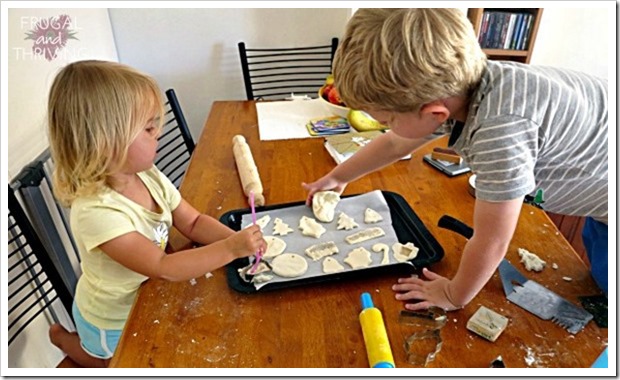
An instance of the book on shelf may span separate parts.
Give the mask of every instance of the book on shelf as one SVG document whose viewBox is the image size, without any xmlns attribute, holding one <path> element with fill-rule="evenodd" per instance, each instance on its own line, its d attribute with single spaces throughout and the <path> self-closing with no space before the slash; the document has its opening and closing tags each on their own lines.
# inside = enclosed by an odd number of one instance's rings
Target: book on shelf
<svg viewBox="0 0 620 380">
<path fill-rule="evenodd" d="M 502 49 L 525 50 L 527 47 L 527 43 L 534 17 L 533 14 L 525 11 L 518 11 L 510 12 L 495 10 L 485 10 L 483 14 L 478 40 L 482 48 L 489 49 Z"/>
<path fill-rule="evenodd" d="M 337 164 L 344 162 L 363 147 L 369 143 L 375 138 L 385 133 L 384 131 L 374 130 L 372 131 L 364 131 L 360 132 L 354 131 L 325 137 L 324 145 L 327 151 L 332 157 Z M 410 159 L 412 155 L 407 155 L 401 159 Z"/>
</svg>

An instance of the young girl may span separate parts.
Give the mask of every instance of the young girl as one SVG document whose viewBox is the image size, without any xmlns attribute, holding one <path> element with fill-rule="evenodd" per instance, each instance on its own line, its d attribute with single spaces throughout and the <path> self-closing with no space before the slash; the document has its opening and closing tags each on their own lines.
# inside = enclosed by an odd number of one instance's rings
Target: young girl
<svg viewBox="0 0 620 380">
<path fill-rule="evenodd" d="M 186 281 L 223 266 L 237 258 L 249 256 L 267 247 L 259 227 L 253 226 L 236 233 L 213 218 L 200 213 L 184 200 L 171 182 L 154 166 L 158 137 L 162 127 L 163 103 L 160 90 L 153 79 L 129 67 L 117 63 L 98 61 L 81 61 L 66 66 L 56 77 L 50 91 L 48 107 L 50 148 L 55 165 L 54 178 L 54 194 L 63 203 L 71 207 L 70 225 L 82 259 L 81 265 L 83 273 L 77 284 L 73 312 L 77 333 L 70 333 L 57 323 L 50 328 L 50 340 L 77 363 L 89 367 L 105 367 L 112 356 L 140 285 L 149 278 L 159 278 L 174 281 Z M 171 225 L 188 238 L 204 246 L 167 255 L 164 251 Z"/>
</svg>

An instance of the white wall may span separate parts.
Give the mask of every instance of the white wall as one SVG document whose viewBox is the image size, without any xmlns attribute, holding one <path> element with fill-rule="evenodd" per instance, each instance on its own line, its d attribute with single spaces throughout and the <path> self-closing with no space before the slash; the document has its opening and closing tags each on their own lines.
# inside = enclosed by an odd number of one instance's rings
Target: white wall
<svg viewBox="0 0 620 380">
<path fill-rule="evenodd" d="M 213 101 L 220 100 L 246 100 L 238 52 L 237 43 L 243 41 L 250 47 L 258 47 L 330 44 L 332 37 L 341 37 L 352 10 L 344 9 L 110 9 L 110 17 L 120 61 L 153 75 L 163 89 L 174 87 L 195 140 L 199 138 Z"/>
</svg>

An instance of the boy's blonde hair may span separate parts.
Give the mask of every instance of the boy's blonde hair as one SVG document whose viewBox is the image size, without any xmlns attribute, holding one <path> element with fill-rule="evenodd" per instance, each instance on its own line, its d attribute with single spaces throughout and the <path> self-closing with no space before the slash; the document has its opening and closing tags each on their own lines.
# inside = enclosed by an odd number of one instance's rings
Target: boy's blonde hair
<svg viewBox="0 0 620 380">
<path fill-rule="evenodd" d="M 487 61 L 478 43 L 471 23 L 459 9 L 431 9 L 415 8 L 411 9 L 358 9 L 348 23 L 345 35 L 336 53 L 333 68 L 336 87 L 347 106 L 356 109 L 369 109 L 400 112 L 418 111 L 424 104 L 447 97 L 467 95 L 479 82 Z"/>
<path fill-rule="evenodd" d="M 161 92 L 156 82 L 150 77 L 119 63 L 92 60 L 75 62 L 64 67 L 55 78 L 50 90 L 48 102 L 48 121 L 51 156 L 54 162 L 53 182 L 55 195 L 62 204 L 69 206 L 77 197 L 92 195 L 103 189 L 109 176 L 119 170 L 126 160 L 128 148 L 138 134 L 154 116 L 159 118 L 158 128 L 161 128 L 163 116 L 163 104 Z"/>
</svg>

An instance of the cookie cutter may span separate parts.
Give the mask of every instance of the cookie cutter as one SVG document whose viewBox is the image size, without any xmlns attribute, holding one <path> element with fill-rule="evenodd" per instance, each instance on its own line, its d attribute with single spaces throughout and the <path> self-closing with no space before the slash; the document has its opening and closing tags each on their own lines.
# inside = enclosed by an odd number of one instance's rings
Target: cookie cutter
<svg viewBox="0 0 620 380">
<path fill-rule="evenodd" d="M 408 362 L 413 365 L 424 366 L 433 361 L 442 348 L 442 339 L 440 333 L 441 328 L 447 323 L 447 315 L 445 310 L 441 308 L 433 306 L 425 310 L 419 311 L 401 310 L 399 316 L 399 323 L 414 327 L 418 330 L 405 339 L 404 346 Z"/>
</svg>

